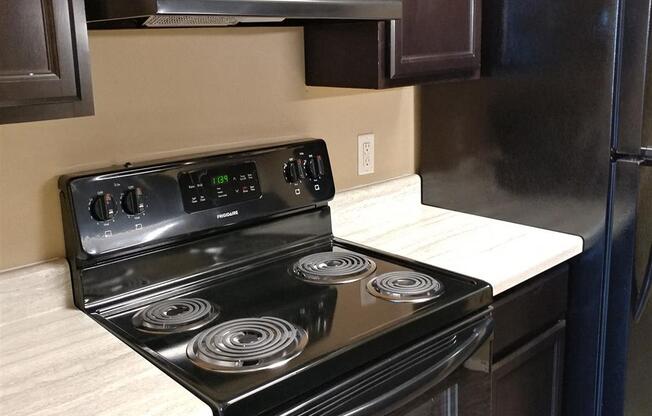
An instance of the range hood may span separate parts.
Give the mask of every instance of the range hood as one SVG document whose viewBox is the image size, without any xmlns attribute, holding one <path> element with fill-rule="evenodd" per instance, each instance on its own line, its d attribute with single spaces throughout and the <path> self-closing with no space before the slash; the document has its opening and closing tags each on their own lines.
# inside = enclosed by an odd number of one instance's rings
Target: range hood
<svg viewBox="0 0 652 416">
<path fill-rule="evenodd" d="M 402 18 L 402 0 L 86 0 L 86 9 L 87 19 L 90 28 L 133 27 L 177 27 L 200 26 L 227 26 L 242 23 L 266 23 L 281 22 L 286 19 L 388 20 Z"/>
</svg>

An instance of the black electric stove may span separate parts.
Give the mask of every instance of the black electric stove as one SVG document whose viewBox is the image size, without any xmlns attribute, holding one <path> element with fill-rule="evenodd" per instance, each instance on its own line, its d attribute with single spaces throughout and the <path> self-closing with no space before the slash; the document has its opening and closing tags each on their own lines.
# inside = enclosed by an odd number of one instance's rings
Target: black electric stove
<svg viewBox="0 0 652 416">
<path fill-rule="evenodd" d="M 68 258 L 71 265 L 75 304 L 81 309 L 208 404 L 218 415 L 292 415 L 387 414 L 422 396 L 424 389 L 415 387 L 419 365 L 429 364 L 441 377 L 450 376 L 465 361 L 465 367 L 491 336 L 491 287 L 486 283 L 334 238 L 327 203 L 335 193 L 326 144 L 319 139 L 270 148 L 120 168 L 61 177 L 60 186 Z M 404 387 L 405 394 L 392 393 L 392 406 L 369 403 Z M 367 389 L 371 398 L 363 399 L 362 380 L 383 379 Z M 481 373 L 487 374 L 490 363 L 486 356 L 477 360 Z M 395 363 L 403 363 L 393 376 L 383 373 Z M 486 397 L 486 376 L 480 389 Z"/>
</svg>

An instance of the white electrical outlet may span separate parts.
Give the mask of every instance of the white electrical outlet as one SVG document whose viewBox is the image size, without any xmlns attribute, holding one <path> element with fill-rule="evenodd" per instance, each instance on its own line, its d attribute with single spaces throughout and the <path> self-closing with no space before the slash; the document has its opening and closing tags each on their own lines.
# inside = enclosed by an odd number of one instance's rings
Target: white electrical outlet
<svg viewBox="0 0 652 416">
<path fill-rule="evenodd" d="M 358 136 L 358 175 L 363 175 L 370 174 L 374 173 L 374 147 L 375 135 L 372 133 L 368 134 L 363 134 Z"/>
</svg>

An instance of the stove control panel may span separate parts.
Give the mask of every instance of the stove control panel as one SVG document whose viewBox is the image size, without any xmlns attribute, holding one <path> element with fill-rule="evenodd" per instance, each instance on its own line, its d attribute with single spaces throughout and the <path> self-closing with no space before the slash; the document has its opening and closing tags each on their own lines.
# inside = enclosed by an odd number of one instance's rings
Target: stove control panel
<svg viewBox="0 0 652 416">
<path fill-rule="evenodd" d="M 189 213 L 222 207 L 247 201 L 262 198 L 262 193 L 255 162 L 246 162 L 239 164 L 181 172 L 178 179 L 185 211 Z"/>
<path fill-rule="evenodd" d="M 103 171 L 63 176 L 59 181 L 67 244 L 67 250 L 77 250 L 76 256 L 84 258 L 147 248 L 170 241 L 187 238 L 196 233 L 211 232 L 246 221 L 263 220 L 287 212 L 323 205 L 334 196 L 335 191 L 326 144 L 323 140 L 311 140 L 303 142 L 235 153 L 206 156 L 175 162 L 163 162 Z M 72 241 L 76 241 L 75 247 L 69 247 Z"/>
</svg>

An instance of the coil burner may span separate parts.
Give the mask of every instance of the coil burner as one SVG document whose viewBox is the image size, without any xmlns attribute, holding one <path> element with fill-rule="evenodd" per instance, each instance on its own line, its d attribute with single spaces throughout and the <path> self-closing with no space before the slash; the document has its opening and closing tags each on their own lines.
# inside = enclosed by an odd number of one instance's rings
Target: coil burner
<svg viewBox="0 0 652 416">
<path fill-rule="evenodd" d="M 132 322 L 135 327 L 141 331 L 151 333 L 160 334 L 164 334 L 195 330 L 204 326 L 214 320 L 219 316 L 219 308 L 206 300 L 198 298 L 188 298 L 184 299 L 174 299 L 158 302 L 143 309 L 132 317 Z"/>
<path fill-rule="evenodd" d="M 430 276 L 420 273 L 412 271 L 398 271 L 383 274 L 374 278 L 367 283 L 367 289 L 373 295 L 380 298 L 394 302 L 409 302 L 414 303 L 425 302 L 439 297 L 443 292 L 443 285 L 436 279 Z"/>
<path fill-rule="evenodd" d="M 240 373 L 257 371 L 265 369 L 280 367 L 301 353 L 309 341 L 307 331 L 285 320 L 273 317 L 262 317 L 231 320 L 205 330 L 193 338 L 187 348 L 187 355 L 194 364 L 208 370 L 226 373 Z"/>
<path fill-rule="evenodd" d="M 311 283 L 322 284 L 340 284 L 353 282 L 364 278 L 373 273 L 376 269 L 376 264 L 371 260 L 364 256 L 348 252 L 323 252 L 309 255 L 302 258 L 293 266 L 293 272 L 300 279 Z"/>
</svg>

